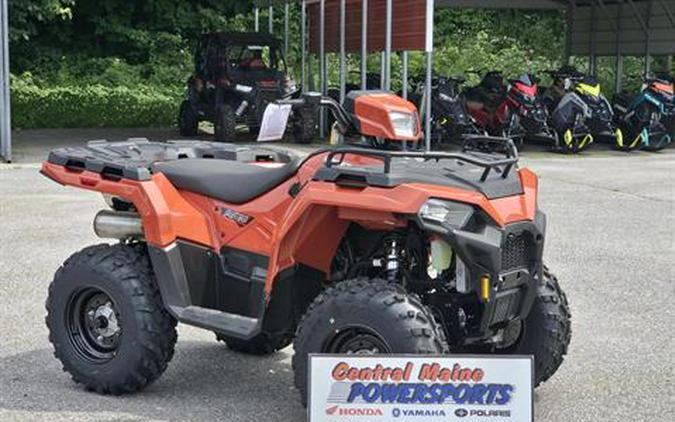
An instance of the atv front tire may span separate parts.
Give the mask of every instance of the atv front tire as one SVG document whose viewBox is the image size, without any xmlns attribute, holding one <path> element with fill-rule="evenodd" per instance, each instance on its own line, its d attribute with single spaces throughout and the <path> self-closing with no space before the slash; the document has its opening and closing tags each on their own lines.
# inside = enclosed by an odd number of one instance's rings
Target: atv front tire
<svg viewBox="0 0 675 422">
<path fill-rule="evenodd" d="M 307 387 L 308 355 L 312 353 L 361 354 L 398 353 L 421 354 L 439 354 L 449 352 L 443 329 L 435 320 L 430 310 L 421 303 L 417 296 L 408 294 L 400 285 L 387 283 L 383 280 L 362 277 L 338 283 L 318 295 L 309 307 L 299 324 L 294 342 L 295 353 L 292 360 L 294 371 L 295 384 L 300 392 L 302 402 L 305 406 L 307 402 Z"/>
<path fill-rule="evenodd" d="M 193 136 L 197 135 L 198 131 L 198 123 L 199 123 L 197 114 L 189 101 L 186 100 L 181 103 L 179 114 L 179 132 L 181 136 Z"/>
<path fill-rule="evenodd" d="M 236 137 L 236 117 L 234 111 L 230 105 L 226 104 L 223 104 L 218 107 L 214 124 L 214 139 L 217 141 L 230 142 L 234 142 Z"/>
<path fill-rule="evenodd" d="M 547 380 L 555 373 L 562 363 L 571 339 L 571 314 L 566 296 L 560 287 L 557 279 L 545 266 L 543 280 L 536 287 L 536 296 L 529 314 L 522 324 L 522 330 L 518 343 L 511 347 L 508 353 L 534 356 L 535 366 L 535 387 Z"/>
<path fill-rule="evenodd" d="M 225 342 L 228 348 L 236 352 L 254 355 L 269 355 L 288 346 L 291 342 L 291 338 L 270 338 L 267 334 L 262 333 L 249 340 L 243 340 L 218 333 L 215 333 L 218 341 Z"/>
<path fill-rule="evenodd" d="M 71 374 L 73 380 L 101 394 L 121 394 L 135 392 L 144 388 L 155 380 L 163 373 L 172 357 L 177 336 L 175 328 L 177 322 L 164 308 L 147 255 L 147 248 L 143 245 L 127 245 L 119 244 L 112 246 L 106 244 L 88 247 L 70 257 L 57 272 L 49 288 L 46 322 L 49 332 L 49 339 L 54 348 L 54 355 L 63 363 L 63 370 Z"/>
</svg>

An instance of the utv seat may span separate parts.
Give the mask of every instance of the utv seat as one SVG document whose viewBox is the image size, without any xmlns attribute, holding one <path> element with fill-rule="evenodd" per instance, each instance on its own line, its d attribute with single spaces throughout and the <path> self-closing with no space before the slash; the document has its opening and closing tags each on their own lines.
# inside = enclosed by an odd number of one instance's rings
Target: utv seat
<svg viewBox="0 0 675 422">
<path fill-rule="evenodd" d="M 245 203 L 267 192 L 285 181 L 295 174 L 301 162 L 300 158 L 296 158 L 280 167 L 271 168 L 242 162 L 219 159 L 183 159 L 172 161 L 155 162 L 151 167 L 152 173 L 163 173 L 174 186 L 179 189 L 201 194 L 233 204 L 240 204 Z"/>
</svg>

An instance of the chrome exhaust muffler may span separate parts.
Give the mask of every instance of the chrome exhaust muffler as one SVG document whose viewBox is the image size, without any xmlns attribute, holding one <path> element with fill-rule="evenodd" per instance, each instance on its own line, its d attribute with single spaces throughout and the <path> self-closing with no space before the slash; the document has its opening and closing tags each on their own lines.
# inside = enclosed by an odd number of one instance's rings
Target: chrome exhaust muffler
<svg viewBox="0 0 675 422">
<path fill-rule="evenodd" d="M 129 212 L 105 210 L 100 210 L 95 217 L 93 225 L 94 231 L 98 237 L 105 238 L 119 239 L 142 238 L 144 233 L 143 232 L 142 220 L 139 214 L 135 212 Z"/>
</svg>

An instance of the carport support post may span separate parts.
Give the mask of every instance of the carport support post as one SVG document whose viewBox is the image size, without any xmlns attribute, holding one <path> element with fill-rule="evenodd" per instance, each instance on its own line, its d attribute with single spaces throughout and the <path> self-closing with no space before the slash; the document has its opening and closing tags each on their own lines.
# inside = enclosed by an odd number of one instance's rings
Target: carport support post
<svg viewBox="0 0 675 422">
<path fill-rule="evenodd" d="M 288 31 L 289 33 L 289 4 L 287 1 L 284 5 L 284 56 L 287 61 L 288 57 L 289 37 Z"/>
<path fill-rule="evenodd" d="M 380 80 L 379 89 L 384 89 L 385 83 L 385 52 L 381 50 L 380 55 Z"/>
<path fill-rule="evenodd" d="M 392 38 L 392 0 L 386 0 L 385 27 L 385 40 L 384 63 L 384 84 L 383 89 L 389 91 L 387 90 L 391 90 L 391 60 Z"/>
<path fill-rule="evenodd" d="M 401 51 L 401 81 L 402 97 L 407 100 L 408 97 L 408 51 Z"/>
<path fill-rule="evenodd" d="M 572 39 L 574 19 L 575 4 L 575 0 L 570 0 L 568 4 L 566 15 L 566 29 L 565 52 L 565 62 L 567 65 L 571 65 L 571 57 Z"/>
<path fill-rule="evenodd" d="M 259 9 L 260 8 L 256 7 L 254 9 L 254 30 L 255 32 L 259 32 Z"/>
<path fill-rule="evenodd" d="M 0 0 L 0 156 L 7 162 L 11 162 L 11 128 L 10 97 L 9 64 L 10 58 L 9 54 L 8 31 L 8 11 L 7 0 Z"/>
<path fill-rule="evenodd" d="M 651 72 L 651 31 L 650 24 L 653 6 L 653 0 L 650 0 L 647 4 L 647 15 L 645 21 L 646 26 L 645 31 L 645 38 L 644 77 L 648 78 Z"/>
<path fill-rule="evenodd" d="M 596 55 L 597 43 L 597 16 L 596 5 L 592 3 L 591 8 L 591 19 L 590 42 L 589 69 L 589 73 L 594 76 L 596 75 L 597 59 Z"/>
<path fill-rule="evenodd" d="M 426 0 L 425 39 L 426 73 L 424 91 L 425 89 L 424 97 L 425 101 L 424 108 L 424 125 L 425 147 L 427 151 L 431 151 L 431 93 L 432 75 L 433 53 L 433 40 L 434 18 L 434 0 Z"/>
<path fill-rule="evenodd" d="M 363 90 L 367 89 L 367 65 L 368 53 L 367 49 L 368 27 L 368 0 L 362 0 L 362 11 L 361 34 L 361 89 Z"/>
<path fill-rule="evenodd" d="M 345 31 L 345 16 L 346 0 L 340 0 L 340 15 L 339 19 L 340 31 L 340 47 L 340 65 L 340 102 L 341 104 L 344 100 L 346 92 L 346 74 Z"/>
<path fill-rule="evenodd" d="M 306 76 L 307 54 L 306 48 L 307 42 L 307 34 L 306 22 L 307 18 L 306 13 L 306 4 L 305 0 L 303 0 L 301 4 L 301 88 L 303 92 L 307 92 L 307 80 Z"/>
<path fill-rule="evenodd" d="M 268 9 L 268 31 L 271 35 L 273 32 L 273 7 L 271 3 Z"/>
<path fill-rule="evenodd" d="M 623 79 L 623 58 L 621 50 L 621 45 L 622 39 L 621 35 L 622 27 L 621 23 L 622 15 L 622 2 L 617 5 L 617 14 L 616 37 L 616 57 L 615 80 L 615 93 L 621 92 Z"/>
<path fill-rule="evenodd" d="M 327 93 L 327 83 L 326 78 L 327 74 L 326 69 L 325 42 L 325 0 L 320 0 L 319 38 L 320 83 L 321 92 L 324 97 Z M 325 134 L 325 110 L 320 107 L 319 124 L 319 133 L 321 138 L 323 139 Z"/>
</svg>

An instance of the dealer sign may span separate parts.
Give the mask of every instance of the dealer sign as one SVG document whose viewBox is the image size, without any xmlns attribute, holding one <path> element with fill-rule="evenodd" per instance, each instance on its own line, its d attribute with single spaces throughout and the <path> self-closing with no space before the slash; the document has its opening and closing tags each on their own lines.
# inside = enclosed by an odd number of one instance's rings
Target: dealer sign
<svg viewBox="0 0 675 422">
<path fill-rule="evenodd" d="M 474 356 L 452 355 L 435 356 L 415 355 L 333 355 L 311 354 L 310 361 L 309 421 L 314 422 L 341 422 L 346 421 L 375 422 L 401 421 L 528 422 L 533 421 L 533 360 L 531 356 Z"/>
</svg>

